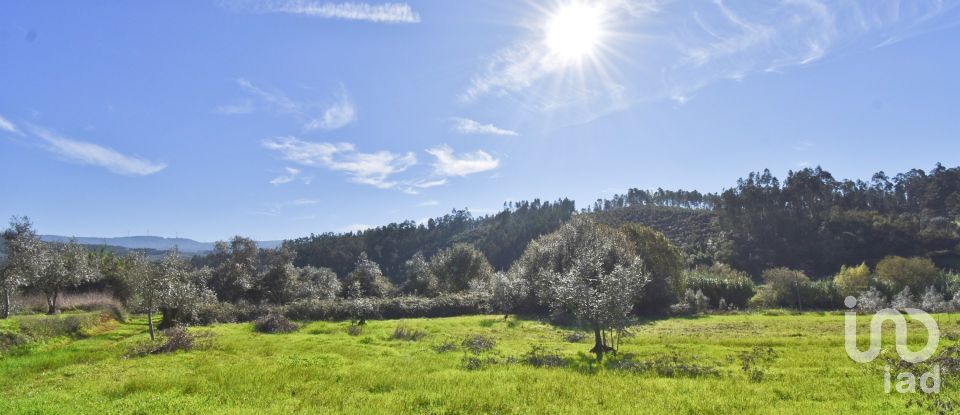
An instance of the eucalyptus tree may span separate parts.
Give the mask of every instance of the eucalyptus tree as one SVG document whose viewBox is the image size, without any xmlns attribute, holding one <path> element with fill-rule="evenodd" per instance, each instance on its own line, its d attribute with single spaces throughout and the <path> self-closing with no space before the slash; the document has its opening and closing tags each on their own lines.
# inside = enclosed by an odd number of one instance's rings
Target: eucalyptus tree
<svg viewBox="0 0 960 415">
<path fill-rule="evenodd" d="M 628 323 L 634 303 L 641 297 L 643 288 L 649 280 L 643 269 L 643 260 L 637 256 L 626 237 L 618 231 L 581 216 L 575 218 L 553 233 L 531 242 L 513 270 L 529 282 L 539 302 L 544 303 L 555 312 L 568 312 L 592 329 L 596 338 L 592 351 L 600 362 L 605 352 L 617 350 L 619 336 Z"/>
</svg>

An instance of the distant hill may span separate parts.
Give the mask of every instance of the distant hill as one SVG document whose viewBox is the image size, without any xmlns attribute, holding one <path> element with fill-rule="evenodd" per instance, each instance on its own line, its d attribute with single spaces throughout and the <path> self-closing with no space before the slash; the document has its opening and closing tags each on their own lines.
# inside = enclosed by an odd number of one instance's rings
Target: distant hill
<svg viewBox="0 0 960 415">
<path fill-rule="evenodd" d="M 200 242 L 185 238 L 170 238 L 155 236 L 104 237 L 70 237 L 55 235 L 40 235 L 42 240 L 48 242 L 67 242 L 75 238 L 79 244 L 94 246 L 107 246 L 131 249 L 144 249 L 164 251 L 177 247 L 182 253 L 200 253 L 213 251 L 214 247 L 214 242 Z M 280 245 L 283 241 L 258 241 L 257 243 L 260 248 L 272 249 Z"/>
</svg>

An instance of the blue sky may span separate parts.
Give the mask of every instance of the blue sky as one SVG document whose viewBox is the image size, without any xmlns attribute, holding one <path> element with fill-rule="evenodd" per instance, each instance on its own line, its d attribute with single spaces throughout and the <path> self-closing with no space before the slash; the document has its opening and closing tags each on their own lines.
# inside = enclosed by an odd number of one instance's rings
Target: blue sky
<svg viewBox="0 0 960 415">
<path fill-rule="evenodd" d="M 42 233 L 83 236 L 165 235 L 215 241 L 238 233 L 266 240 L 353 229 L 407 219 L 420 220 L 466 206 L 478 215 L 493 212 L 508 200 L 573 197 L 581 207 L 629 187 L 722 190 L 753 169 L 769 168 L 781 177 L 790 169 L 820 165 L 842 178 L 867 178 L 874 172 L 960 164 L 958 128 L 960 9 L 955 1 L 828 1 L 806 0 L 755 2 L 616 0 L 354 2 L 212 1 L 170 2 L 4 2 L 0 14 L 0 216 L 30 215 Z"/>
</svg>

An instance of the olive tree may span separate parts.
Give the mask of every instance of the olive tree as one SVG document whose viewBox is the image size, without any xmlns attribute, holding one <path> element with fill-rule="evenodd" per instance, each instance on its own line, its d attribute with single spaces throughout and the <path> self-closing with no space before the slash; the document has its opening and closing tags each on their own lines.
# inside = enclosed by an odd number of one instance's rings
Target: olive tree
<svg viewBox="0 0 960 415">
<path fill-rule="evenodd" d="M 359 287 L 359 297 L 386 297 L 395 289 L 390 282 L 383 274 L 378 264 L 370 259 L 365 252 L 361 252 L 356 262 L 354 270 L 347 276 L 347 285 L 348 289 L 353 289 L 355 284 Z"/>
<path fill-rule="evenodd" d="M 589 218 L 577 217 L 561 227 L 558 231 L 540 238 L 530 243 L 515 267 L 515 271 L 530 283 L 539 302 L 544 303 L 555 311 L 572 313 L 577 319 L 591 328 L 595 336 L 595 344 L 592 350 L 598 361 L 602 361 L 604 353 L 616 350 L 618 336 L 627 325 L 634 303 L 641 295 L 648 278 L 643 269 L 643 261 L 637 256 L 624 235 L 616 230 L 597 223 Z"/>
<path fill-rule="evenodd" d="M 462 243 L 458 243 L 435 254 L 430 261 L 430 269 L 438 281 L 440 291 L 450 293 L 467 291 L 473 286 L 484 286 L 489 284 L 493 276 L 493 269 L 486 257 L 481 252 L 471 245 Z"/>
<path fill-rule="evenodd" d="M 432 297 L 439 294 L 439 282 L 430 265 L 421 252 L 416 252 L 412 258 L 406 261 L 405 266 L 407 275 L 407 279 L 403 286 L 404 292 L 415 295 Z"/>
<path fill-rule="evenodd" d="M 11 217 L 9 228 L 3 232 L 3 237 L 7 250 L 6 259 L 0 268 L 0 293 L 3 297 L 2 310 L 0 310 L 0 318 L 7 318 L 11 310 L 10 304 L 13 293 L 21 287 L 37 279 L 41 272 L 49 265 L 50 257 L 47 247 L 40 239 L 34 230 L 28 217 Z"/>
<path fill-rule="evenodd" d="M 90 257 L 89 253 L 73 239 L 66 244 L 60 243 L 50 244 L 50 260 L 38 275 L 31 281 L 31 285 L 41 290 L 47 298 L 48 314 L 56 314 L 60 312 L 58 301 L 60 294 L 66 289 L 94 280 L 97 275 L 97 270 Z"/>
<path fill-rule="evenodd" d="M 493 276 L 491 304 L 495 310 L 504 314 L 504 319 L 508 318 L 510 314 L 516 312 L 517 309 L 529 295 L 530 288 L 528 282 L 522 278 L 519 272 L 498 272 Z"/>
<path fill-rule="evenodd" d="M 669 306 L 677 302 L 685 293 L 684 262 L 682 252 L 664 234 L 651 228 L 636 224 L 627 224 L 620 228 L 634 250 L 635 254 L 643 258 L 643 268 L 650 281 L 646 285 L 643 290 L 643 301 L 638 304 L 640 311 L 654 314 L 667 310 Z"/>
<path fill-rule="evenodd" d="M 154 314 L 157 310 L 164 296 L 170 288 L 174 276 L 171 255 L 169 253 L 160 264 L 149 261 L 141 251 L 134 251 L 125 258 L 124 277 L 133 294 L 132 301 L 147 313 L 147 321 L 151 340 L 155 340 Z"/>
<path fill-rule="evenodd" d="M 299 295 L 306 298 L 317 298 L 323 300 L 334 300 L 342 288 L 335 272 L 329 268 L 321 267 L 306 266 L 298 269 L 299 280 Z"/>
</svg>

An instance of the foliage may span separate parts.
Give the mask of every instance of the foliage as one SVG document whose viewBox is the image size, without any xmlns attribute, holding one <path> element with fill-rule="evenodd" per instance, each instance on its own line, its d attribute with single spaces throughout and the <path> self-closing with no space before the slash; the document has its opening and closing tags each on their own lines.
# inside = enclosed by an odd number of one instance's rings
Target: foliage
<svg viewBox="0 0 960 415">
<path fill-rule="evenodd" d="M 288 318 L 281 314 L 274 313 L 270 313 L 254 321 L 253 326 L 255 331 L 262 333 L 289 333 L 297 331 L 300 327 L 295 323 L 291 322 Z"/>
<path fill-rule="evenodd" d="M 804 272 L 781 267 L 777 268 L 769 269 L 763 272 L 762 277 L 766 285 L 766 288 L 771 291 L 775 300 L 779 305 L 797 308 L 799 309 L 803 307 L 802 288 L 810 284 L 811 280 Z"/>
<path fill-rule="evenodd" d="M 914 292 L 922 292 L 932 286 L 943 290 L 945 284 L 940 271 L 930 259 L 917 257 L 907 258 L 896 256 L 889 256 L 880 261 L 876 267 L 876 276 L 879 281 L 889 285 L 895 292 L 908 288 Z"/>
<path fill-rule="evenodd" d="M 338 294 L 342 291 L 342 286 L 336 274 L 330 268 L 318 268 L 311 266 L 307 266 L 298 269 L 299 281 L 299 288 L 297 291 L 297 297 L 304 299 L 332 300 L 337 298 Z"/>
<path fill-rule="evenodd" d="M 458 243 L 435 254 L 430 260 L 429 266 L 432 274 L 437 278 L 439 291 L 449 293 L 454 293 L 466 291 L 474 284 L 489 284 L 493 275 L 493 270 L 488 261 L 480 251 L 468 244 Z"/>
<path fill-rule="evenodd" d="M 209 282 L 209 286 L 220 301 L 236 302 L 247 297 L 248 291 L 254 287 L 259 267 L 258 249 L 256 243 L 250 238 L 236 236 L 228 242 L 220 241 L 215 243 L 214 251 L 208 260 L 213 266 Z"/>
<path fill-rule="evenodd" d="M 710 308 L 710 299 L 704 295 L 701 290 L 693 291 L 693 289 L 687 289 L 684 295 L 684 301 L 687 306 L 687 311 L 697 314 L 705 313 Z"/>
<path fill-rule="evenodd" d="M 677 352 L 659 355 L 647 360 L 638 359 L 636 355 L 629 353 L 613 357 L 605 363 L 605 367 L 611 370 L 638 373 L 653 373 L 662 377 L 673 378 L 682 377 L 686 378 L 719 377 L 720 371 L 716 363 L 703 360 L 698 356 L 685 357 Z"/>
<path fill-rule="evenodd" d="M 622 233 L 583 217 L 578 217 L 561 227 L 558 231 L 540 238 L 531 243 L 512 271 L 518 273 L 529 282 L 537 299 L 555 312 L 569 312 L 594 331 L 596 341 L 593 351 L 601 361 L 604 352 L 614 349 L 616 336 L 626 325 L 635 303 L 648 279 L 642 268 L 642 260 L 634 255 L 634 250 Z"/>
<path fill-rule="evenodd" d="M 857 295 L 865 291 L 870 285 L 872 277 L 870 267 L 864 262 L 857 266 L 841 266 L 840 272 L 834 276 L 834 282 L 841 294 L 845 296 L 853 295 Z"/>
<path fill-rule="evenodd" d="M 127 350 L 126 357 L 140 357 L 152 354 L 168 354 L 180 351 L 202 350 L 209 349 L 213 344 L 213 334 L 210 332 L 191 333 L 185 326 L 175 326 L 162 331 L 160 336 L 153 340 L 147 340 L 136 343 Z"/>
<path fill-rule="evenodd" d="M 754 346 L 751 350 L 738 352 L 735 357 L 739 360 L 742 372 L 753 382 L 760 382 L 764 380 L 767 375 L 768 366 L 772 363 L 779 357 L 779 353 L 771 347 Z"/>
<path fill-rule="evenodd" d="M 407 271 L 407 277 L 403 287 L 403 291 L 408 294 L 432 297 L 440 294 L 440 288 L 439 281 L 422 253 L 418 251 L 415 255 L 404 264 Z"/>
<path fill-rule="evenodd" d="M 569 359 L 565 357 L 556 349 L 549 349 L 545 346 L 536 343 L 532 348 L 521 357 L 520 361 L 528 365 L 535 367 L 566 367 L 569 363 Z"/>
<path fill-rule="evenodd" d="M 943 295 L 932 286 L 931 285 L 924 293 L 920 301 L 919 308 L 929 313 L 938 313 L 950 310 L 950 304 L 945 300 Z"/>
<path fill-rule="evenodd" d="M 349 290 L 356 289 L 351 298 L 368 297 L 386 297 L 394 291 L 394 287 L 388 279 L 384 277 L 377 263 L 369 259 L 365 252 L 361 252 L 356 261 L 353 271 L 347 276 L 346 285 Z"/>
<path fill-rule="evenodd" d="M 641 296 L 644 300 L 637 302 L 640 313 L 657 313 L 665 311 L 669 306 L 677 301 L 684 292 L 686 288 L 683 275 L 684 263 L 681 251 L 662 233 L 651 228 L 636 224 L 627 224 L 619 229 L 633 247 L 636 255 L 643 259 L 642 266 L 643 273 L 648 277 L 648 281 L 643 288 Z"/>
<path fill-rule="evenodd" d="M 498 272 L 493 276 L 492 289 L 491 306 L 496 311 L 502 313 L 506 316 L 517 311 L 530 294 L 530 287 L 528 281 L 520 276 L 520 272 Z"/>
<path fill-rule="evenodd" d="M 720 300 L 731 306 L 742 309 L 747 308 L 749 300 L 756 294 L 756 288 L 753 282 L 747 274 L 720 263 L 709 266 L 698 266 L 685 272 L 686 285 L 691 290 L 701 291 L 710 300 L 711 308 L 724 309 L 728 307 L 720 307 Z"/>
<path fill-rule="evenodd" d="M 482 335 L 474 335 L 466 338 L 461 342 L 461 346 L 466 350 L 476 355 L 494 350 L 496 346 L 496 341 L 490 337 Z"/>
<path fill-rule="evenodd" d="M 872 313 L 888 307 L 889 305 L 882 293 L 878 291 L 875 287 L 871 287 L 857 298 L 857 310 L 863 313 Z"/>
<path fill-rule="evenodd" d="M 912 294 L 909 286 L 905 286 L 891 301 L 890 307 L 898 310 L 902 310 L 908 308 L 916 308 L 916 303 Z"/>
</svg>

